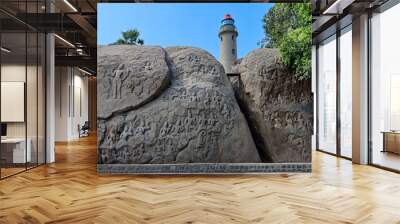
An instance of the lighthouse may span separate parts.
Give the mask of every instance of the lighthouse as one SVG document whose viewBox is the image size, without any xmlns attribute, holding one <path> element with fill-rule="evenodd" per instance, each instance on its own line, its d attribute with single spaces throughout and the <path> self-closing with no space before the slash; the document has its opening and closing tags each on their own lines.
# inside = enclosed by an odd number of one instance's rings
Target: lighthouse
<svg viewBox="0 0 400 224">
<path fill-rule="evenodd" d="M 220 31 L 219 30 L 220 46 L 220 61 L 224 68 L 226 73 L 232 73 L 232 67 L 237 58 L 237 46 L 236 41 L 238 34 L 234 22 L 234 20 L 230 14 L 226 14 L 221 22 Z"/>
</svg>

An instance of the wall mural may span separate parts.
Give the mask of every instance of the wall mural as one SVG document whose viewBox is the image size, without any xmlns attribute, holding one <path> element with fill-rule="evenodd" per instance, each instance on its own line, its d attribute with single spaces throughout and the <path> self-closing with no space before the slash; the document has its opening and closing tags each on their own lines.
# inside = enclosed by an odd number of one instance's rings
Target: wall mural
<svg viewBox="0 0 400 224">
<path fill-rule="evenodd" d="M 190 47 L 179 47 L 163 48 L 151 46 L 112 45 L 98 47 L 98 171 L 104 173 L 156 173 L 229 172 L 249 172 L 310 171 L 312 122 L 312 102 L 310 81 L 295 81 L 282 65 L 277 51 L 270 49 L 259 49 L 248 54 L 235 68 L 241 76 L 231 80 L 226 75 L 222 66 L 212 55 L 201 49 Z"/>
</svg>

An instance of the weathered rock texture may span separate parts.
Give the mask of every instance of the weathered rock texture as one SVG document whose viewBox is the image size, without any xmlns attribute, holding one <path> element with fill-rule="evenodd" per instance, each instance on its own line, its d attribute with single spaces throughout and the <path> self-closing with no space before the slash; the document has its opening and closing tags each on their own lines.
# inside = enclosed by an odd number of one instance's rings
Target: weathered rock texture
<svg viewBox="0 0 400 224">
<path fill-rule="evenodd" d="M 150 101 L 161 93 L 169 84 L 168 74 L 169 70 L 166 60 L 165 51 L 159 47 L 141 47 L 125 45 L 116 45 L 112 46 L 98 47 L 98 58 L 98 103 L 98 118 L 107 118 L 114 114 L 122 113 L 139 107 L 144 104 Z"/>
<path fill-rule="evenodd" d="M 273 49 L 258 49 L 248 54 L 240 63 L 240 71 L 239 88 L 235 89 L 237 97 L 246 116 L 256 144 L 264 161 L 275 162 L 311 162 L 311 142 L 313 115 L 313 103 L 311 89 L 311 83 L 309 80 L 301 81 L 297 81 L 294 76 L 288 72 L 282 64 L 280 56 L 277 50 Z"/>
<path fill-rule="evenodd" d="M 178 47 L 163 49 L 156 47 L 132 46 L 107 46 L 100 49 L 98 55 L 99 70 L 98 89 L 101 93 L 98 100 L 98 133 L 99 163 L 114 164 L 137 164 L 210 163 L 247 163 L 260 162 L 260 158 L 245 119 L 235 99 L 233 90 L 225 73 L 222 66 L 211 55 L 204 51 L 196 48 Z M 119 70 L 124 74 L 128 74 L 128 79 L 121 78 L 121 98 L 113 97 L 112 79 Z M 141 90 L 143 97 L 139 97 L 135 92 L 136 88 Z M 148 59 L 151 61 L 151 67 L 146 69 Z M 138 82 L 142 78 L 152 82 Z M 166 87 L 169 79 L 171 85 Z"/>
</svg>

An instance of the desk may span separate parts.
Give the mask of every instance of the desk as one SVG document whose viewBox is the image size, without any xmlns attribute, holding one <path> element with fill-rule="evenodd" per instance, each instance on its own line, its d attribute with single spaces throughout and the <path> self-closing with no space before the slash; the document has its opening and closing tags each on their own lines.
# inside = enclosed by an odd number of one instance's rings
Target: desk
<svg viewBox="0 0 400 224">
<path fill-rule="evenodd" d="M 2 159 L 3 159 L 8 163 L 22 163 L 31 162 L 31 148 L 32 142 L 30 138 L 28 138 L 25 142 L 25 138 L 8 138 L 4 139 L 1 139 L 1 147 L 2 152 L 1 153 Z M 25 146 L 26 142 L 28 143 L 25 152 Z"/>
<path fill-rule="evenodd" d="M 383 133 L 383 152 L 390 152 L 398 154 L 400 154 L 400 131 L 388 131 L 384 132 L 380 132 Z"/>
</svg>

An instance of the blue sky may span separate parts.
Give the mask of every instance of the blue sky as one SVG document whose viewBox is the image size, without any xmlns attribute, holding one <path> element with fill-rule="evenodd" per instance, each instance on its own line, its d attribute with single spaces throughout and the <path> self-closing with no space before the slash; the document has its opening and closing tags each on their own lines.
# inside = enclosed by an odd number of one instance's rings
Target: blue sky
<svg viewBox="0 0 400 224">
<path fill-rule="evenodd" d="M 137 28 L 141 34 L 141 38 L 145 40 L 145 45 L 159 45 L 163 47 L 180 45 L 183 46 L 193 46 L 202 48 L 210 52 L 218 59 L 219 57 L 219 43 L 218 32 L 222 18 L 227 13 L 232 15 L 239 33 L 238 42 L 238 58 L 243 57 L 252 50 L 258 47 L 257 42 L 263 38 L 262 18 L 265 14 L 273 5 L 265 3 L 224 3 L 170 4 L 132 4 L 126 3 L 118 4 L 103 3 L 98 5 L 98 44 L 103 45 L 114 42 L 121 36 L 121 32 L 133 28 Z"/>
</svg>

